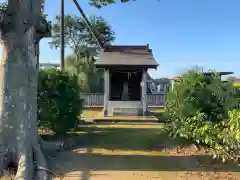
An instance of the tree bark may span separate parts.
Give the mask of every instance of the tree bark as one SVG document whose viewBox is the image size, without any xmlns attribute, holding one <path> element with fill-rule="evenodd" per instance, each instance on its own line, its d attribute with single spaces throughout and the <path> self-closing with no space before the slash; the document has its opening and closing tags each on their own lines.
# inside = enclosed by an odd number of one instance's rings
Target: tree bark
<svg viewBox="0 0 240 180">
<path fill-rule="evenodd" d="M 45 36 L 49 31 L 49 24 L 42 18 L 40 9 L 41 5 L 41 0 L 8 0 L 8 8 L 7 12 L 1 12 L 2 14 L 0 27 L 4 51 L 0 67 L 0 151 L 0 175 L 3 174 L 4 169 L 11 163 L 15 164 L 17 168 L 16 180 L 33 180 L 36 176 L 41 180 L 48 179 L 48 173 L 43 169 L 47 169 L 45 159 L 43 155 L 37 134 L 37 95 L 38 73 L 38 44 L 41 38 Z"/>
</svg>

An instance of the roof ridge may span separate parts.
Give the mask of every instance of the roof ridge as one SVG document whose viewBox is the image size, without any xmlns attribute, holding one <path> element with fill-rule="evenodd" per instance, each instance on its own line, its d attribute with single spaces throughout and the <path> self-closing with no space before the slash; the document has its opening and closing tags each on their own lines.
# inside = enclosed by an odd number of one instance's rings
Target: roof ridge
<svg viewBox="0 0 240 180">
<path fill-rule="evenodd" d="M 147 52 L 150 52 L 151 50 L 150 48 L 149 50 L 149 45 L 147 44 L 145 45 L 113 45 L 107 46 L 104 50 L 104 52 L 120 52 L 126 50 L 143 50 Z"/>
</svg>

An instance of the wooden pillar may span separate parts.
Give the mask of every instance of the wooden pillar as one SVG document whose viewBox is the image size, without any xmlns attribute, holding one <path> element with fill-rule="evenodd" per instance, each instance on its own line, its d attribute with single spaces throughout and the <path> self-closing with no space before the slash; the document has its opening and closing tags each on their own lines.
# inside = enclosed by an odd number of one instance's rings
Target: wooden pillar
<svg viewBox="0 0 240 180">
<path fill-rule="evenodd" d="M 143 112 L 143 116 L 145 116 L 147 112 L 147 70 L 145 69 L 143 70 L 142 79 L 142 98 Z"/>
<path fill-rule="evenodd" d="M 104 116 L 107 116 L 108 114 L 108 109 L 109 93 L 109 88 L 110 90 L 109 85 L 109 69 L 105 69 L 104 74 Z"/>
</svg>

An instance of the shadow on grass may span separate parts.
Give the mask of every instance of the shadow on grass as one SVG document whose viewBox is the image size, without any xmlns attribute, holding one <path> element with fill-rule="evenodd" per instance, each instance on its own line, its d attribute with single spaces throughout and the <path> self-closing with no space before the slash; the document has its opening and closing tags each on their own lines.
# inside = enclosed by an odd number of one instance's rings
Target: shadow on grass
<svg viewBox="0 0 240 180">
<path fill-rule="evenodd" d="M 201 155 L 186 156 L 180 155 L 173 156 L 169 154 L 163 153 L 152 154 L 147 152 L 154 152 L 152 151 L 160 152 L 164 149 L 169 149 L 181 146 L 188 146 L 191 144 L 181 139 L 173 139 L 167 136 L 163 131 L 161 127 L 152 128 L 130 127 L 128 128 L 122 125 L 120 128 L 118 125 L 100 125 L 98 126 L 92 126 L 83 128 L 68 137 L 75 142 L 75 147 L 79 147 L 73 150 L 69 150 L 57 153 L 56 156 L 50 159 L 50 167 L 52 167 L 53 171 L 57 173 L 64 174 L 76 171 L 81 172 L 82 180 L 90 180 L 91 175 L 91 171 L 184 171 L 219 172 L 239 172 L 239 169 L 233 165 L 222 165 L 221 163 L 213 161 L 211 156 Z M 104 149 L 105 151 L 101 152 L 95 151 L 97 149 Z M 199 163 L 208 164 L 205 166 L 198 165 Z M 119 152 L 124 152 L 128 155 L 119 153 Z M 135 155 L 135 151 L 138 151 Z"/>
<path fill-rule="evenodd" d="M 67 178 L 74 177 L 81 177 L 81 180 L 90 180 L 94 176 L 98 176 L 93 172 L 96 171 L 106 173 L 110 171 L 122 171 L 123 173 L 127 171 L 131 172 L 151 172 L 155 171 L 160 172 L 199 172 L 239 172 L 239 170 L 236 166 L 230 165 L 223 165 L 216 162 L 206 166 L 202 166 L 197 164 L 198 160 L 204 164 L 204 162 L 208 164 L 213 159 L 209 156 L 170 156 L 136 155 L 106 155 L 99 153 L 91 153 L 91 148 L 88 148 L 86 153 L 71 152 L 73 151 L 59 153 L 56 158 L 50 161 L 50 165 L 53 171 Z M 71 175 L 68 173 L 72 173 Z"/>
<path fill-rule="evenodd" d="M 81 128 L 80 130 L 65 137 L 60 139 L 68 143 L 72 143 L 73 147 L 87 147 L 91 146 L 93 148 L 101 148 L 109 150 L 124 150 L 153 151 L 157 151 L 161 150 L 165 148 L 175 148 L 181 146 L 181 147 L 190 145 L 190 143 L 185 140 L 181 139 L 174 139 L 166 135 L 161 128 L 125 128 L 121 127 L 121 128 L 113 127 L 109 124 L 105 125 L 98 127 L 99 126 L 94 127 L 90 126 Z M 59 140 L 59 137 L 51 136 L 43 136 L 43 139 L 50 141 L 54 141 Z M 111 127 L 105 127 L 109 126 Z"/>
<path fill-rule="evenodd" d="M 206 167 L 196 164 L 196 159 L 198 159 L 202 162 L 208 162 L 213 160 L 210 156 L 170 156 L 136 155 L 106 155 L 95 153 L 90 153 L 88 152 L 83 154 L 75 152 L 63 152 L 63 154 L 59 153 L 58 157 L 62 157 L 57 159 L 57 164 L 53 159 L 52 162 L 56 167 L 58 172 L 63 174 L 76 171 L 85 171 L 86 169 L 89 171 L 190 171 L 199 172 L 197 171 L 206 172 L 239 172 L 238 168 L 231 165 L 221 165 L 216 161 L 210 166 Z"/>
</svg>

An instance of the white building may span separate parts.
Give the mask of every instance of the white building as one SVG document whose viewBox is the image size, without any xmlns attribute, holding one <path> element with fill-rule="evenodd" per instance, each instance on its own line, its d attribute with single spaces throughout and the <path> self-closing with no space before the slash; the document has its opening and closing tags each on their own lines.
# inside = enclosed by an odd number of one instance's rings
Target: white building
<svg viewBox="0 0 240 180">
<path fill-rule="evenodd" d="M 39 68 L 42 69 L 51 68 L 55 68 L 60 69 L 60 64 L 56 63 L 40 63 L 40 64 Z"/>
</svg>

